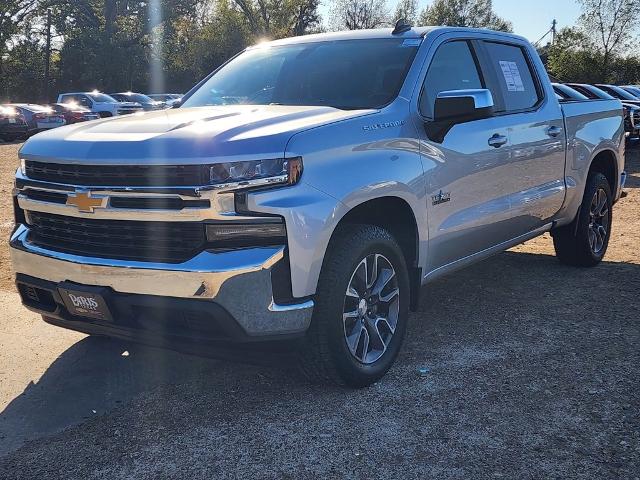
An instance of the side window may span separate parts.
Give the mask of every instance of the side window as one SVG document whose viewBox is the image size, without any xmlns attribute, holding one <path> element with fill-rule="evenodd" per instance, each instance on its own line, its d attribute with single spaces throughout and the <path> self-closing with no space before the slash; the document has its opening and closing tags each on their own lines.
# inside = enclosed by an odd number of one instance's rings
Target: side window
<svg viewBox="0 0 640 480">
<path fill-rule="evenodd" d="M 480 77 L 477 66 L 467 41 L 453 41 L 441 45 L 436 52 L 427 72 L 420 99 L 420 113 L 427 117 L 432 117 L 437 94 L 443 91 L 484 88 Z"/>
<path fill-rule="evenodd" d="M 540 99 L 529 63 L 522 48 L 518 46 L 491 42 L 485 42 L 487 53 L 492 66 L 498 78 L 498 82 L 505 104 L 505 111 L 509 112 L 529 109 L 535 106 Z"/>
<path fill-rule="evenodd" d="M 92 106 L 92 104 L 91 100 L 84 95 L 78 95 L 77 98 L 78 103 L 83 106 L 89 108 L 93 107 Z"/>
</svg>

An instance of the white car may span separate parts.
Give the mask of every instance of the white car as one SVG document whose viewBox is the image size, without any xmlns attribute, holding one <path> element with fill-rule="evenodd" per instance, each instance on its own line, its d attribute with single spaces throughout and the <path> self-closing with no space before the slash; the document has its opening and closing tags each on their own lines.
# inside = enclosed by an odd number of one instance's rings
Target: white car
<svg viewBox="0 0 640 480">
<path fill-rule="evenodd" d="M 139 103 L 133 102 L 121 102 L 106 94 L 96 91 L 90 92 L 77 92 L 60 94 L 56 103 L 74 103 L 89 109 L 93 112 L 98 114 L 102 117 L 108 117 L 129 114 L 143 111 L 143 107 Z"/>
<path fill-rule="evenodd" d="M 183 95 L 181 94 L 150 94 L 146 95 L 154 100 L 163 102 L 167 107 L 172 107 L 182 99 Z"/>
</svg>

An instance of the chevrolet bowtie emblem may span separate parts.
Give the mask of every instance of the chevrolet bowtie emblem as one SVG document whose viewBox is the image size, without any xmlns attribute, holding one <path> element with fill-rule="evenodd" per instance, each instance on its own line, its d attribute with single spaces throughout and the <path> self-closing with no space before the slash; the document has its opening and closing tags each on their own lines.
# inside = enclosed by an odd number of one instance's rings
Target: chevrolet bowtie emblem
<svg viewBox="0 0 640 480">
<path fill-rule="evenodd" d="M 93 213 L 96 208 L 106 208 L 108 200 L 108 197 L 93 197 L 89 191 L 76 191 L 75 194 L 69 194 L 67 197 L 66 205 L 76 206 L 80 212 Z"/>
</svg>

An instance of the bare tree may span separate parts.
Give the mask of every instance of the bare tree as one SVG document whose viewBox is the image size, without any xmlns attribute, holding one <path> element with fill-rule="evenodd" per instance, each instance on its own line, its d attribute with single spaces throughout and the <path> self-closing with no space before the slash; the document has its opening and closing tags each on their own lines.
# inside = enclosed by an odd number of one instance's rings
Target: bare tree
<svg viewBox="0 0 640 480">
<path fill-rule="evenodd" d="M 391 23 L 394 24 L 401 19 L 406 21 L 413 25 L 415 25 L 418 19 L 418 9 L 417 0 L 401 0 L 398 4 L 394 13 L 393 18 Z"/>
<path fill-rule="evenodd" d="M 389 25 L 389 14 L 385 0 L 335 0 L 330 15 L 330 27 L 334 30 L 341 30 L 345 29 L 350 30 L 376 28 Z"/>
<path fill-rule="evenodd" d="M 246 20 L 250 30 L 255 34 L 265 35 L 272 38 L 293 35 L 301 35 L 306 33 L 320 25 L 320 16 L 318 12 L 319 0 L 233 0 Z"/>
<path fill-rule="evenodd" d="M 579 0 L 582 7 L 582 14 L 579 20 L 579 26 L 582 31 L 592 41 L 594 46 L 601 55 L 600 73 L 603 77 L 607 75 L 612 59 L 615 55 L 629 48 L 633 40 L 637 38 L 634 32 L 640 24 L 640 0 Z"/>
</svg>

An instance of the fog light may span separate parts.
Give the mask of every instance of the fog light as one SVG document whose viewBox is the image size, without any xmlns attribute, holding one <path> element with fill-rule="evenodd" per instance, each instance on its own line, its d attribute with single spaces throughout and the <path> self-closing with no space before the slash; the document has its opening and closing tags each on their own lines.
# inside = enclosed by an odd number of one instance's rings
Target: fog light
<svg viewBox="0 0 640 480">
<path fill-rule="evenodd" d="M 228 247 L 258 246 L 280 244 L 284 244 L 286 235 L 286 231 L 284 223 L 280 219 L 272 222 L 258 223 L 238 223 L 240 222 L 209 224 L 206 225 L 206 231 L 207 241 L 214 246 Z"/>
</svg>

